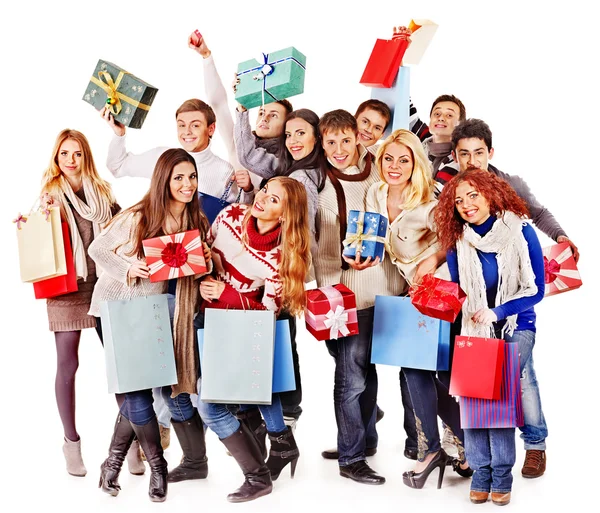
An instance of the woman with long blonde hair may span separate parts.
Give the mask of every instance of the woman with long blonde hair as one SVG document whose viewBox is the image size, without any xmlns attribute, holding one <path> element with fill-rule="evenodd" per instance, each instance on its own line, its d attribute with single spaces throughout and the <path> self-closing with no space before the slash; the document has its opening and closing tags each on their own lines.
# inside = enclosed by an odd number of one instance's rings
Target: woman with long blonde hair
<svg viewBox="0 0 600 513">
<path fill-rule="evenodd" d="M 63 451 L 69 475 L 85 476 L 87 472 L 81 456 L 81 442 L 75 421 L 75 376 L 78 366 L 78 349 L 82 329 L 95 328 L 101 338 L 101 329 L 93 316 L 88 315 L 93 289 L 97 280 L 95 264 L 88 254 L 88 247 L 104 225 L 109 221 L 118 208 L 109 183 L 102 179 L 97 172 L 89 143 L 81 132 L 65 128 L 57 136 L 48 167 L 44 173 L 41 191 L 44 205 L 60 206 L 62 220 L 68 223 L 77 279 L 78 291 L 47 299 L 47 307 L 50 330 L 54 332 L 57 352 L 57 370 L 55 382 L 55 390 L 58 409 L 64 431 Z"/>
<path fill-rule="evenodd" d="M 203 312 L 205 308 L 270 310 L 279 313 L 282 309 L 295 316 L 303 312 L 306 300 L 304 285 L 310 264 L 310 241 L 306 190 L 300 182 L 288 177 L 274 177 L 257 193 L 252 206 L 233 204 L 221 212 L 213 224 L 210 236 L 215 275 L 204 279 L 199 289 L 204 300 L 196 325 L 203 328 Z M 232 502 L 249 501 L 272 492 L 272 483 L 287 464 L 291 462 L 291 473 L 293 477 L 299 453 L 292 431 L 284 422 L 279 394 L 273 394 L 271 405 L 259 405 L 271 443 L 270 457 L 265 465 L 265 455 L 255 436 L 245 423 L 240 421 L 222 404 L 198 402 L 198 409 L 203 420 L 218 436 L 239 464 L 245 476 L 245 483 L 227 498 Z"/>
</svg>

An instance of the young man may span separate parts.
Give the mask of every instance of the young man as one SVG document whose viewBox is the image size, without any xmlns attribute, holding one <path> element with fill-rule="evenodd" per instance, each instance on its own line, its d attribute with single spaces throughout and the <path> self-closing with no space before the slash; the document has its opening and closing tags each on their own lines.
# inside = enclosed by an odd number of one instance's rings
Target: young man
<svg viewBox="0 0 600 513">
<path fill-rule="evenodd" d="M 358 254 L 355 260 L 342 258 L 342 241 L 345 237 L 348 213 L 351 209 L 364 211 L 366 192 L 371 185 L 380 179 L 377 169 L 371 162 L 373 156 L 357 143 L 358 128 L 356 120 L 348 111 L 336 110 L 323 115 L 319 124 L 324 150 L 330 165 L 325 186 L 319 196 L 316 226 L 319 236 L 318 247 L 314 263 L 317 285 L 321 287 L 342 283 L 355 292 L 358 312 L 359 334 L 327 341 L 328 350 L 336 361 L 334 391 L 334 404 L 338 434 L 339 467 L 340 475 L 364 484 L 383 484 L 385 479 L 370 468 L 365 459 L 366 453 L 375 454 L 377 443 L 376 418 L 377 377 L 374 365 L 370 363 L 371 341 L 375 295 L 399 295 L 407 287 L 388 258 L 381 263 L 367 260 L 361 264 Z"/>
<path fill-rule="evenodd" d="M 358 133 L 358 143 L 362 144 L 365 148 L 373 147 L 381 138 L 391 118 L 391 112 L 387 104 L 379 100 L 373 99 L 362 102 L 358 107 L 355 116 L 357 121 Z"/>
<path fill-rule="evenodd" d="M 550 212 L 538 202 L 522 178 L 502 172 L 489 163 L 494 153 L 491 130 L 485 122 L 477 119 L 470 119 L 457 126 L 452 135 L 452 155 L 460 171 L 477 168 L 489 171 L 508 182 L 528 206 L 533 222 L 537 228 L 557 242 L 568 242 L 577 258 L 578 254 L 577 248 Z M 536 478 L 543 475 L 546 467 L 546 447 L 547 427 L 542 410 L 538 385 L 533 364 L 532 351 L 535 339 L 519 348 L 521 371 L 521 380 L 523 400 L 524 426 L 520 428 L 526 451 L 525 461 L 522 470 L 522 476 L 529 478 Z"/>
</svg>

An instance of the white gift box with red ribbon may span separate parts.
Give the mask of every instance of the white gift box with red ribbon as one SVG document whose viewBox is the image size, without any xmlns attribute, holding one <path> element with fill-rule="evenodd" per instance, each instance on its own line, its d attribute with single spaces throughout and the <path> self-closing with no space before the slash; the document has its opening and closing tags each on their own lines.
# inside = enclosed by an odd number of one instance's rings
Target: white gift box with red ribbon
<svg viewBox="0 0 600 513">
<path fill-rule="evenodd" d="M 570 246 L 566 241 L 543 249 L 545 273 L 545 296 L 550 296 L 578 288 L 583 284 Z"/>
<path fill-rule="evenodd" d="M 358 334 L 358 325 L 355 294 L 342 284 L 338 284 L 307 291 L 307 306 L 305 313 L 306 329 L 318 340 L 329 340 Z"/>
</svg>

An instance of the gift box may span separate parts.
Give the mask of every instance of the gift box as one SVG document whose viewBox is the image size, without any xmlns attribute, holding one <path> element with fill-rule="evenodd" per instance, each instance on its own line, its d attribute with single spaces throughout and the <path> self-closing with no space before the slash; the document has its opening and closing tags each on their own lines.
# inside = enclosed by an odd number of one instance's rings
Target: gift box
<svg viewBox="0 0 600 513">
<path fill-rule="evenodd" d="M 99 110 L 107 106 L 117 121 L 131 128 L 141 128 L 157 93 L 158 89 L 112 63 L 99 59 L 82 99 Z"/>
<path fill-rule="evenodd" d="M 545 273 L 545 296 L 550 296 L 578 288 L 582 285 L 582 281 L 570 246 L 566 241 L 543 249 Z"/>
<path fill-rule="evenodd" d="M 357 251 L 359 251 L 362 259 L 370 257 L 374 260 L 377 256 L 382 262 L 385 252 L 385 240 L 388 224 L 387 218 L 379 213 L 350 210 L 348 215 L 348 219 L 346 237 L 343 242 L 344 248 L 343 255 L 350 258 L 355 258 Z"/>
<path fill-rule="evenodd" d="M 410 21 L 408 28 L 411 32 L 411 43 L 404 55 L 403 61 L 403 65 L 418 65 L 435 34 L 438 28 L 437 24 L 430 20 L 424 19 L 418 19 Z"/>
<path fill-rule="evenodd" d="M 500 399 L 494 400 L 464 397 L 459 398 L 461 425 L 462 429 L 507 428 L 519 427 L 523 425 L 523 415 L 520 378 L 518 343 L 506 343 L 504 347 L 504 357 L 500 395 Z"/>
<path fill-rule="evenodd" d="M 456 396 L 489 399 L 500 399 L 501 395 L 502 370 L 504 359 L 505 341 L 501 339 L 458 336 L 455 339 L 449 394 Z"/>
<path fill-rule="evenodd" d="M 405 66 L 401 66 L 395 79 L 392 84 L 391 88 L 377 88 L 375 87 L 371 89 L 371 98 L 379 100 L 387 104 L 391 112 L 391 119 L 384 133 L 384 137 L 390 135 L 394 130 L 401 129 L 409 129 L 410 93 L 410 68 Z"/>
<path fill-rule="evenodd" d="M 450 334 L 450 323 L 431 318 L 420 313 L 411 303 L 409 297 L 387 296 L 375 296 L 375 303 L 372 340 L 371 363 L 427 370 L 449 370 Z"/>
<path fill-rule="evenodd" d="M 461 310 L 463 304 L 466 299 L 466 295 L 459 285 L 453 282 L 440 279 L 430 274 L 426 274 L 423 278 L 420 284 L 412 286 L 409 291 L 412 303 L 418 311 L 431 317 L 450 322 L 454 322 Z"/>
<path fill-rule="evenodd" d="M 238 65 L 237 76 L 239 80 L 236 89 L 235 97 L 236 101 L 248 109 L 294 96 L 302 93 L 304 88 L 306 57 L 293 46 L 282 50 L 267 54 L 262 54 L 261 60 L 253 59 L 242 62 Z"/>
<path fill-rule="evenodd" d="M 150 282 L 157 282 L 191 275 L 207 273 L 202 242 L 198 229 L 144 240 L 142 242 L 147 265 L 150 269 Z"/>
<path fill-rule="evenodd" d="M 345 286 L 341 284 L 306 291 L 307 303 L 305 314 L 306 329 L 318 340 L 329 340 L 359 334 L 355 294 Z"/>
<path fill-rule="evenodd" d="M 401 65 L 404 54 L 411 42 L 406 39 L 399 38 L 390 40 L 377 39 L 359 83 L 367 86 L 381 88 L 391 88 Z"/>
</svg>

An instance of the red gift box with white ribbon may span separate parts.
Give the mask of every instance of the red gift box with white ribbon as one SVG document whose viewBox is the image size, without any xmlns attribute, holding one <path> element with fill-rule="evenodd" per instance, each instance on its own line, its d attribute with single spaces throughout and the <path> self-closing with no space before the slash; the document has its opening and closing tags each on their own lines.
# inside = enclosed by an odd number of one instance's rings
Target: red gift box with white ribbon
<svg viewBox="0 0 600 513">
<path fill-rule="evenodd" d="M 566 241 L 558 244 L 544 248 L 543 249 L 545 273 L 545 296 L 550 296 L 578 288 L 583 284 L 570 246 Z"/>
<path fill-rule="evenodd" d="M 162 236 L 142 241 L 146 262 L 150 270 L 150 282 L 157 282 L 192 275 L 206 273 L 207 271 L 202 242 L 198 229 L 184 232 Z"/>
<path fill-rule="evenodd" d="M 418 311 L 425 315 L 450 322 L 454 322 L 459 313 L 466 298 L 466 294 L 457 283 L 441 279 L 436 277 L 431 274 L 426 274 L 419 285 L 413 285 L 409 291 L 412 303 Z"/>
<path fill-rule="evenodd" d="M 355 294 L 345 286 L 341 284 L 336 285 L 323 287 L 307 291 L 307 306 L 305 312 L 306 329 L 318 340 L 328 340 L 359 334 Z"/>
</svg>

